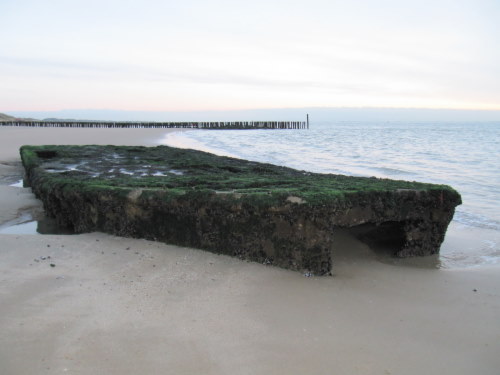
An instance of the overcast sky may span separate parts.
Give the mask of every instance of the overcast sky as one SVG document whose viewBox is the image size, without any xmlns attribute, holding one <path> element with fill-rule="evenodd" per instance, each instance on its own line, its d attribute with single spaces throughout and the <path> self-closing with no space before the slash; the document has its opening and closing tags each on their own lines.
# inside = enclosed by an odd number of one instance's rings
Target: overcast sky
<svg viewBox="0 0 500 375">
<path fill-rule="evenodd" d="M 174 1 L 146 0 L 0 0 L 0 112 L 75 109 L 96 109 L 173 111 L 316 107 L 420 107 L 427 108 L 500 109 L 500 0 L 358 0 L 306 0 L 302 1 L 258 0 L 178 0 Z"/>
</svg>

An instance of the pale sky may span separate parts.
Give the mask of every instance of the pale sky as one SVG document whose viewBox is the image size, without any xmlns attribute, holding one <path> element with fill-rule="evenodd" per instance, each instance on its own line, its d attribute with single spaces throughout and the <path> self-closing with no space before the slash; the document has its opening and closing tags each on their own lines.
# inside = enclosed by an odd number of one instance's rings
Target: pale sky
<svg viewBox="0 0 500 375">
<path fill-rule="evenodd" d="M 404 107 L 421 108 L 500 109 L 500 0 L 342 0 L 306 0 L 302 1 L 260 0 L 175 0 L 0 0 L 0 112 L 17 111 L 46 111 L 68 109 L 102 109 L 156 111 L 226 110 L 234 109 L 324 107 Z"/>
</svg>

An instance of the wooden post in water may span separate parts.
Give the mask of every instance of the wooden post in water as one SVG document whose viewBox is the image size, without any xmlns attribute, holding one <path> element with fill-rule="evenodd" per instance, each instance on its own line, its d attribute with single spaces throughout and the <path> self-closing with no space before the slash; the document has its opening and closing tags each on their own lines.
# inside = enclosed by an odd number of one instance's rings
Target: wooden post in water
<svg viewBox="0 0 500 375">
<path fill-rule="evenodd" d="M 307 124 L 307 129 L 309 129 L 309 114 L 307 114 L 306 116 L 307 122 L 306 120 Z"/>
</svg>

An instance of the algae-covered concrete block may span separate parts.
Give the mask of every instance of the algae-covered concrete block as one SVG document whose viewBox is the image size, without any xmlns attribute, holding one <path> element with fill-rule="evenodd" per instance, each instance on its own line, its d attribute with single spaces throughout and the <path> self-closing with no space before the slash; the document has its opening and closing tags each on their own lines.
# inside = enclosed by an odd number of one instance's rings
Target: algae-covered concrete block
<svg viewBox="0 0 500 375">
<path fill-rule="evenodd" d="M 332 245 L 335 241 L 334 228 L 369 228 L 363 232 L 367 237 L 395 243 L 394 256 L 430 255 L 438 252 L 455 209 L 461 202 L 460 195 L 449 186 L 383 179 L 311 173 L 273 165 L 213 155 L 199 151 L 162 147 L 84 146 L 22 146 L 21 153 L 27 182 L 43 202 L 47 215 L 54 217 L 58 223 L 77 232 L 101 231 L 122 236 L 151 239 L 184 246 L 194 247 L 295 270 L 305 270 L 321 275 L 330 273 L 332 265 Z"/>
</svg>

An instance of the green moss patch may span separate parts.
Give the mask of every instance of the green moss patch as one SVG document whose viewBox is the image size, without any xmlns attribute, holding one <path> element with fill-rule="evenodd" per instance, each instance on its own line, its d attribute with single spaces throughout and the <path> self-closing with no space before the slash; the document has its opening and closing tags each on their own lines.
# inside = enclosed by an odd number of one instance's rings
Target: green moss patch
<svg viewBox="0 0 500 375">
<path fill-rule="evenodd" d="M 274 165 L 218 156 L 200 151 L 181 149 L 163 146 L 149 148 L 132 146 L 22 146 L 21 155 L 26 168 L 42 168 L 51 182 L 83 186 L 87 188 L 134 189 L 138 188 L 171 191 L 176 195 L 191 194 L 196 191 L 217 194 L 230 194 L 254 199 L 262 203 L 283 202 L 290 196 L 300 198 L 294 200 L 308 205 L 324 204 L 333 200 L 341 200 L 353 193 L 374 192 L 384 192 L 400 190 L 415 190 L 419 191 L 440 190 L 454 191 L 451 187 L 424 183 L 384 179 L 313 173 Z"/>
</svg>

